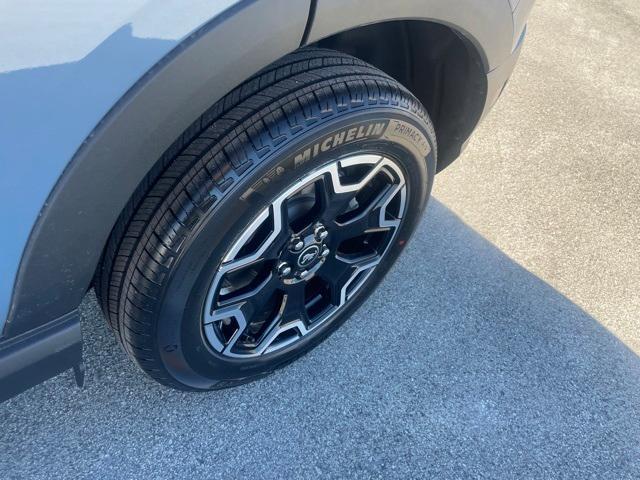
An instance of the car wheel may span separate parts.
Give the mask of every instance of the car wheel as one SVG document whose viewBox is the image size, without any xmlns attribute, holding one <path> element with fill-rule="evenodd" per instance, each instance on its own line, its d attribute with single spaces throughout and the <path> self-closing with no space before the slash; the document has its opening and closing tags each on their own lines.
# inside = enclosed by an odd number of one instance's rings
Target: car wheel
<svg viewBox="0 0 640 480">
<path fill-rule="evenodd" d="M 360 306 L 397 258 L 419 221 L 427 200 L 435 172 L 436 145 L 433 127 L 424 107 L 405 88 L 384 73 L 355 58 L 331 50 L 303 49 L 277 61 L 218 102 L 195 123 L 197 132 L 180 137 L 179 148 L 150 175 L 122 215 L 108 244 L 95 288 L 104 311 L 123 346 L 141 368 L 159 382 L 179 389 L 200 390 L 228 387 L 258 378 L 296 359 L 322 341 Z"/>
</svg>

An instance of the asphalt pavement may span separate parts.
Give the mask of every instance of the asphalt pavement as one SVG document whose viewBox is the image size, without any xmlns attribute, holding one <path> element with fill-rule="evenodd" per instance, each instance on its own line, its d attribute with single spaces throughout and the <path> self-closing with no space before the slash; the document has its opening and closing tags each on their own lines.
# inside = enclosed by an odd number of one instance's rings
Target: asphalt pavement
<svg viewBox="0 0 640 480">
<path fill-rule="evenodd" d="M 234 389 L 205 394 L 186 394 L 161 387 L 141 374 L 129 361 L 107 329 L 92 293 L 82 305 L 87 381 L 84 390 L 75 387 L 70 373 L 63 374 L 0 405 L 0 478 L 533 478 L 640 478 L 640 172 L 640 57 L 637 53 L 640 8 L 635 0 L 539 0 L 531 17 L 528 38 L 517 70 L 500 102 L 474 136 L 462 158 L 438 177 L 428 213 L 401 259 L 371 298 L 338 332 L 304 358 L 263 380 Z"/>
</svg>

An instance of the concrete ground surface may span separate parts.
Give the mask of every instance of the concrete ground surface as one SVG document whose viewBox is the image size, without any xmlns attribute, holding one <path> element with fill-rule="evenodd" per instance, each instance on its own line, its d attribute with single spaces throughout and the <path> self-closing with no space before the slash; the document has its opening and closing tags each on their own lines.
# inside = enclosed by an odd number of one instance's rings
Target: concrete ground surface
<svg viewBox="0 0 640 480">
<path fill-rule="evenodd" d="M 377 292 L 335 335 L 304 358 L 264 380 L 232 390 L 208 394 L 187 394 L 168 390 L 147 379 L 132 366 L 107 329 L 92 294 L 83 304 L 83 326 L 86 339 L 87 386 L 77 390 L 66 373 L 0 405 L 0 478 L 580 478 L 640 478 L 640 218 L 640 57 L 637 53 L 640 7 L 635 0 L 539 0 L 530 19 L 529 35 L 518 67 L 504 96 L 475 135 L 463 157 L 437 178 L 433 201 L 411 244 Z"/>
</svg>

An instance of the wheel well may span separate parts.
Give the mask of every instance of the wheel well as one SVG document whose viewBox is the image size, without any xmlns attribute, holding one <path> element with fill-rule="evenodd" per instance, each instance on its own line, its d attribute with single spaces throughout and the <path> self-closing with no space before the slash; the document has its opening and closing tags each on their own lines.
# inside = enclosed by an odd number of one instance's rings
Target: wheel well
<svg viewBox="0 0 640 480">
<path fill-rule="evenodd" d="M 484 105 L 487 90 L 486 77 L 480 55 L 472 44 L 450 27 L 433 22 L 417 20 L 398 20 L 363 26 L 336 34 L 314 43 L 316 46 L 338 50 L 364 60 L 385 72 L 407 87 L 425 106 L 434 124 L 438 143 L 438 170 L 441 170 L 457 158 L 463 145 L 479 121 Z"/>
</svg>

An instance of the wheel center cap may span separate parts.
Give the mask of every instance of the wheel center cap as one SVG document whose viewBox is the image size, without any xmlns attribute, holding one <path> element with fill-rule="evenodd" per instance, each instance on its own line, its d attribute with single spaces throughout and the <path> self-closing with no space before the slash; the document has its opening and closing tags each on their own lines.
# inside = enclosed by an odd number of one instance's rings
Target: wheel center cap
<svg viewBox="0 0 640 480">
<path fill-rule="evenodd" d="M 301 252 L 297 259 L 297 264 L 301 267 L 305 268 L 311 265 L 318 257 L 320 253 L 320 247 L 314 244 L 308 247 Z"/>
</svg>

